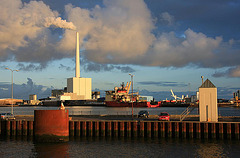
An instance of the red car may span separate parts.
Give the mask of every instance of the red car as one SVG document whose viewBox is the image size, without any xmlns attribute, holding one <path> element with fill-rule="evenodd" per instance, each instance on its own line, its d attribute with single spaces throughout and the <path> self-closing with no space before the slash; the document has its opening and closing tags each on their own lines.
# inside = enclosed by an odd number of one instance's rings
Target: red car
<svg viewBox="0 0 240 158">
<path fill-rule="evenodd" d="M 162 120 L 169 121 L 170 119 L 170 117 L 168 113 L 166 112 L 161 112 L 158 119 L 160 121 L 164 121 Z"/>
</svg>

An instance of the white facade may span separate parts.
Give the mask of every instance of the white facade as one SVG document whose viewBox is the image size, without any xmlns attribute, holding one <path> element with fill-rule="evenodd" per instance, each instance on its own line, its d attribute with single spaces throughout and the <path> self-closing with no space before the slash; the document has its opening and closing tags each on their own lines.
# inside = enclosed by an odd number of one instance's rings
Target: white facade
<svg viewBox="0 0 240 158">
<path fill-rule="evenodd" d="M 218 120 L 218 115 L 217 98 L 217 89 L 212 83 L 212 82 L 207 79 L 199 88 L 199 108 L 200 122 L 206 121 L 217 122 Z"/>
<path fill-rule="evenodd" d="M 72 78 L 68 78 L 67 81 L 67 92 L 70 93 L 76 93 L 78 95 L 83 96 L 83 99 L 92 99 L 92 79 L 90 78 L 80 78 L 74 77 Z"/>
</svg>

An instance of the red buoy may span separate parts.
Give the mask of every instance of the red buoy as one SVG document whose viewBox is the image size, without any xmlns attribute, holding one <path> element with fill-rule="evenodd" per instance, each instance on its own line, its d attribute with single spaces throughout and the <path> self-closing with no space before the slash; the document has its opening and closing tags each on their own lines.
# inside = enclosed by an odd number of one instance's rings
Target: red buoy
<svg viewBox="0 0 240 158">
<path fill-rule="evenodd" d="M 41 142 L 49 142 L 68 141 L 69 139 L 69 114 L 68 110 L 62 109 L 59 110 L 35 110 L 34 113 L 34 133 L 36 141 Z"/>
</svg>

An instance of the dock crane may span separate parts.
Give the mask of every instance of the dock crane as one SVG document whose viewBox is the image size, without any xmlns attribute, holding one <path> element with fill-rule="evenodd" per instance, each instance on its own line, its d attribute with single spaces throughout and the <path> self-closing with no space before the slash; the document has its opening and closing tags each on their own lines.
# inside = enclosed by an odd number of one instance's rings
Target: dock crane
<svg viewBox="0 0 240 158">
<path fill-rule="evenodd" d="M 172 95 L 171 95 L 175 100 L 176 102 L 178 98 L 179 99 L 181 100 L 185 97 L 183 95 L 182 98 L 178 97 L 176 97 L 178 96 L 174 94 L 172 88 L 171 91 Z"/>
</svg>

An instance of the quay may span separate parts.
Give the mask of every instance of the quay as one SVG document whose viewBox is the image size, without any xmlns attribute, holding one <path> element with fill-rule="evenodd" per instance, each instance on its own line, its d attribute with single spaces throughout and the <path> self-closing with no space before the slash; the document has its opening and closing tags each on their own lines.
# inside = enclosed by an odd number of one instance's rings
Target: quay
<svg viewBox="0 0 240 158">
<path fill-rule="evenodd" d="M 136 118 L 132 120 L 129 115 L 129 119 L 124 118 L 116 119 L 111 118 L 107 119 L 101 119 L 101 117 L 97 118 L 92 116 L 87 118 L 78 118 L 70 117 L 69 124 L 69 137 L 135 137 L 158 138 L 179 138 L 194 139 L 192 138 L 201 139 L 233 139 L 240 140 L 240 122 L 203 122 L 187 120 L 188 121 L 158 121 L 154 118 L 146 119 L 138 119 Z M 0 131 L 1 136 L 13 136 L 19 137 L 21 136 L 34 137 L 34 129 L 35 125 L 33 120 L 22 119 L 22 120 L 17 119 L 15 120 L 1 120 Z"/>
</svg>

